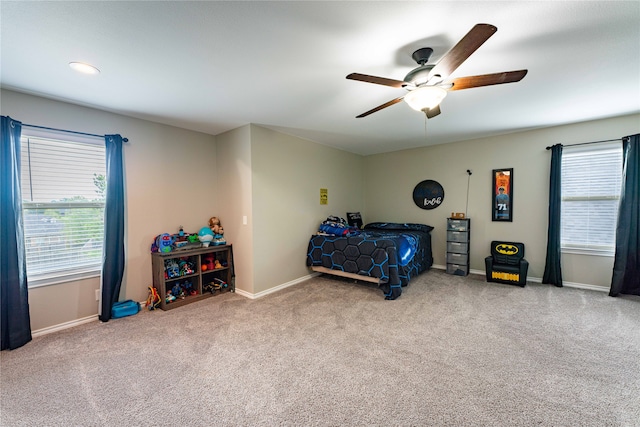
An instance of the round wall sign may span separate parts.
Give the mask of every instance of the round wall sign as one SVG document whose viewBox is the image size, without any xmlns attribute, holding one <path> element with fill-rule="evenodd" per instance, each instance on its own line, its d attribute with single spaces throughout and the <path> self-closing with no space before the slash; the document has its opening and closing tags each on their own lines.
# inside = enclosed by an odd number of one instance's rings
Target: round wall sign
<svg viewBox="0 0 640 427">
<path fill-rule="evenodd" d="M 413 199 L 415 204 L 422 209 L 430 210 L 438 207 L 444 201 L 444 189 L 437 181 L 431 180 L 425 180 L 416 185 L 413 192 Z"/>
</svg>

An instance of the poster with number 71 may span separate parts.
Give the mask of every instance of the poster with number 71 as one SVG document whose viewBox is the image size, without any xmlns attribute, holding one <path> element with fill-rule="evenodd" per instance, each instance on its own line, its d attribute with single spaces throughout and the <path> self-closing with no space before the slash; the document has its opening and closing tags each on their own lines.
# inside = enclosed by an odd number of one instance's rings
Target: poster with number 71
<svg viewBox="0 0 640 427">
<path fill-rule="evenodd" d="M 511 222 L 513 218 L 513 168 L 507 169 L 494 169 L 493 172 L 492 199 L 492 221 L 504 221 Z"/>
</svg>

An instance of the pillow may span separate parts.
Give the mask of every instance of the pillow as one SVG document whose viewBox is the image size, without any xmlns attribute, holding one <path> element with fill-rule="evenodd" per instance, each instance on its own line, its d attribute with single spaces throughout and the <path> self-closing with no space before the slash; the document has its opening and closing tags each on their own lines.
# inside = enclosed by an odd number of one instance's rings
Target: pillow
<svg viewBox="0 0 640 427">
<path fill-rule="evenodd" d="M 360 212 L 347 212 L 347 217 L 348 225 L 360 229 L 362 229 L 363 223 L 362 218 Z"/>
</svg>

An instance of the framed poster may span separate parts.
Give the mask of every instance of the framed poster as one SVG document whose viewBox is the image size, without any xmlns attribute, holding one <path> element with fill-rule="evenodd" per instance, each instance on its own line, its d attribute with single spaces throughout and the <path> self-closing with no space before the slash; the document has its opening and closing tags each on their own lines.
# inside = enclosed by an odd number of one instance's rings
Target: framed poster
<svg viewBox="0 0 640 427">
<path fill-rule="evenodd" d="M 492 173 L 493 177 L 492 194 L 492 221 L 501 221 L 512 222 L 513 216 L 513 168 L 507 169 L 494 169 Z"/>
</svg>

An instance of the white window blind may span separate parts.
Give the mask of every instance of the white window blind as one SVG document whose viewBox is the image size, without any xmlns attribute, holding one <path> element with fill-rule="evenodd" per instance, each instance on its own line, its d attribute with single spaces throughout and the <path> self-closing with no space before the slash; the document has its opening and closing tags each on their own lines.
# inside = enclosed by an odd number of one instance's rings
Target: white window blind
<svg viewBox="0 0 640 427">
<path fill-rule="evenodd" d="M 561 246 L 563 251 L 609 255 L 613 255 L 615 248 L 615 235 L 621 186 L 622 164 L 622 143 L 616 142 L 563 148 L 562 163 Z"/>
<path fill-rule="evenodd" d="M 104 143 L 85 143 L 24 135 L 21 139 L 21 184 L 28 281 L 30 285 L 41 285 L 99 273 L 101 268 L 106 180 L 106 164 Z"/>
</svg>

